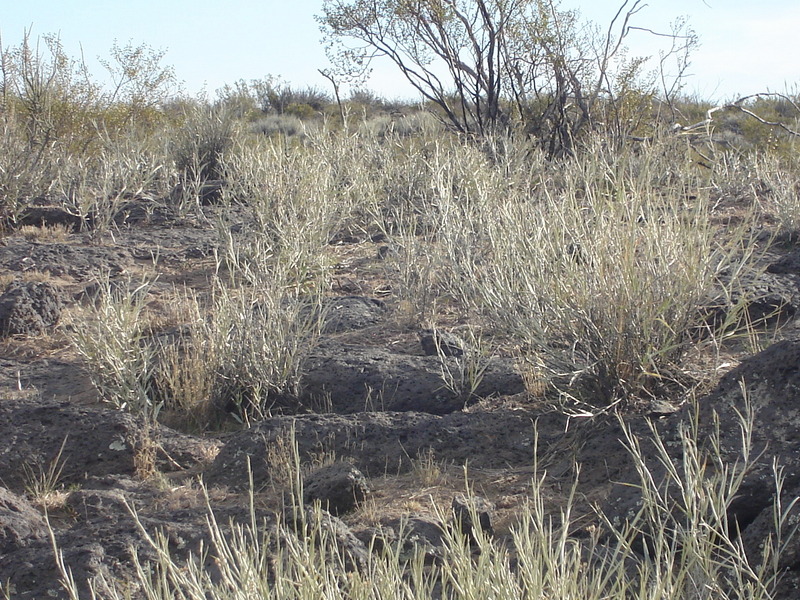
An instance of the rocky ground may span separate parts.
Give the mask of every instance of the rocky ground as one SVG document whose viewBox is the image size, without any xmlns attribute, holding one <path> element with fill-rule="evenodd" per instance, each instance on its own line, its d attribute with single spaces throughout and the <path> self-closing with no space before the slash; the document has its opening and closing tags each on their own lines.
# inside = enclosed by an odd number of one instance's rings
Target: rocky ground
<svg viewBox="0 0 800 600">
<path fill-rule="evenodd" d="M 306 363 L 299 410 L 287 411 L 246 427 L 229 425 L 216 432 L 187 434 L 162 426 L 153 431 L 141 421 L 101 403 L 77 357 L 59 334 L 59 323 L 95 284 L 98 271 L 121 280 L 154 271 L 160 275 L 152 292 L 157 303 L 160 291 L 182 284 L 201 291 L 212 271 L 215 234 L 206 220 L 144 201 L 132 201 L 118 217 L 118 231 L 99 239 L 89 231 L 38 235 L 31 229 L 8 232 L 0 241 L 0 328 L 4 332 L 0 360 L 0 585 L 11 598 L 64 597 L 53 552 L 54 539 L 78 582 L 104 574 L 123 579 L 130 574 L 132 552 L 146 558 L 153 554 L 131 513 L 134 508 L 147 531 L 163 530 L 178 557 L 197 550 L 207 537 L 204 487 L 219 519 L 248 519 L 248 463 L 253 476 L 259 513 L 274 525 L 284 501 L 289 432 L 293 430 L 306 476 L 306 502 L 321 498 L 335 516 L 329 522 L 356 565 L 365 559 L 368 541 L 378 532 L 385 537 L 405 520 L 412 539 L 435 555 L 441 532 L 431 505 L 450 506 L 464 490 L 464 465 L 473 490 L 487 501 L 483 506 L 495 536 L 505 536 L 529 493 L 535 465 L 547 475 L 544 487 L 549 510 L 558 511 L 580 467 L 577 507 L 588 515 L 599 505 L 612 519 L 630 514 L 637 504 L 636 473 L 625 446 L 621 422 L 616 414 L 571 415 L 529 395 L 512 359 L 493 358 L 471 403 L 442 385 L 441 364 L 458 359 L 459 339 L 438 340 L 449 356 L 440 357 L 430 333 L 403 325 L 388 282 L 381 278 L 382 241 L 347 237 L 329 247 L 338 269 L 323 338 Z M 775 459 L 784 467 L 784 507 L 800 494 L 800 340 L 794 317 L 800 302 L 800 250 L 788 243 L 774 245 L 753 288 L 760 292 L 751 304 L 752 317 L 770 316 L 770 331 L 780 322 L 780 332 L 759 337 L 762 350 L 745 345 L 697 359 L 697 369 L 706 369 L 707 387 L 695 405 L 678 395 L 624 415 L 624 422 L 645 441 L 652 424 L 674 450 L 680 426 L 696 417 L 704 440 L 719 422 L 721 452 L 734 464 L 740 444 L 739 414 L 749 400 L 754 420 L 752 439 L 756 466 L 746 474 L 739 496 L 729 508 L 747 551 L 756 559 L 771 524 L 775 484 L 771 468 Z M 786 574 L 778 593 L 790 599 L 800 583 L 800 540 L 793 541 L 780 558 Z M 78 223 L 55 207 L 42 205 L 28 211 L 27 226 Z M 54 466 L 56 483 L 45 497 L 36 487 Z M 592 520 L 578 520 L 574 536 L 585 536 Z M 655 449 L 643 441 L 643 452 L 652 458 Z"/>
</svg>

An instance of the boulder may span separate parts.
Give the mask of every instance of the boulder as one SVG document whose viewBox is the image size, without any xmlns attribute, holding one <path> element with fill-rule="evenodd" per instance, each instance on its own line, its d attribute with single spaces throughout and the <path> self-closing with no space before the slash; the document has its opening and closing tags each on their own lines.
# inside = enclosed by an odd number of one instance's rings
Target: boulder
<svg viewBox="0 0 800 600">
<path fill-rule="evenodd" d="M 5 555 L 13 551 L 29 546 L 33 542 L 40 542 L 47 539 L 48 534 L 47 525 L 43 517 L 25 498 L 14 493 L 4 487 L 0 487 L 0 555 Z"/>
<path fill-rule="evenodd" d="M 787 574 L 781 585 L 797 585 L 800 580 L 800 537 L 787 535 L 800 517 L 800 507 L 792 503 L 800 494 L 800 447 L 797 442 L 800 432 L 800 341 L 785 340 L 777 343 L 747 359 L 724 376 L 712 392 L 699 400 L 697 409 L 688 406 L 672 415 L 658 421 L 658 434 L 680 474 L 683 462 L 680 428 L 689 426 L 696 417 L 699 452 L 715 453 L 714 446 L 710 441 L 717 437 L 721 463 L 732 472 L 742 467 L 742 417 L 751 419 L 749 457 L 752 462 L 727 508 L 727 519 L 730 526 L 729 535 L 735 539 L 740 531 L 743 547 L 754 564 L 760 563 L 768 537 L 775 536 L 774 503 L 778 493 L 774 465 L 781 469 L 782 477 L 781 497 L 788 521 L 781 533 L 785 543 L 780 559 L 781 570 Z M 625 451 L 610 449 L 605 455 L 605 462 L 614 465 L 613 480 L 618 482 L 610 491 L 602 510 L 612 522 L 620 524 L 637 513 L 642 505 L 638 472 Z M 667 478 L 667 473 L 649 436 L 649 430 L 639 422 L 632 424 L 653 481 L 658 485 Z M 681 500 L 674 483 L 670 488 L 676 510 L 675 518 L 680 519 Z M 598 461 L 596 449 L 588 447 L 581 457 Z M 706 463 L 706 476 L 713 476 L 715 460 Z M 637 544 L 646 543 L 647 531 Z"/>
<path fill-rule="evenodd" d="M 361 329 L 378 324 L 386 319 L 387 308 L 384 302 L 377 299 L 361 296 L 344 296 L 324 300 L 323 304 L 324 322 L 323 329 L 324 333 L 336 333 Z"/>
<path fill-rule="evenodd" d="M 6 246 L 0 246 L 0 268 L 21 272 L 33 270 L 48 273 L 57 277 L 67 276 L 86 280 L 98 274 L 114 276 L 133 267 L 134 261 L 130 250 L 122 247 L 92 246 L 83 246 L 67 243 L 42 243 L 16 239 L 11 239 Z"/>
<path fill-rule="evenodd" d="M 453 356 L 458 357 L 464 355 L 466 345 L 464 341 L 453 333 L 427 329 L 420 331 L 419 336 L 420 341 L 424 354 L 428 356 Z"/>
<path fill-rule="evenodd" d="M 271 417 L 255 424 L 247 430 L 230 434 L 205 476 L 207 482 L 240 490 L 248 489 L 248 458 L 249 456 L 255 487 L 271 483 L 272 472 L 266 461 L 256 459 L 266 456 L 269 449 L 292 432 L 302 461 L 307 461 L 321 453 L 332 454 L 341 460 L 346 460 L 368 476 L 373 477 L 412 470 L 416 456 L 431 450 L 437 460 L 450 464 L 469 464 L 471 468 L 501 468 L 531 464 L 534 456 L 534 418 L 537 422 L 539 446 L 544 449 L 563 439 L 567 417 L 553 412 L 536 416 L 525 411 L 509 410 L 496 412 L 460 413 L 438 416 L 423 413 L 371 412 L 348 415 L 304 415 Z M 570 431 L 580 431 L 576 425 Z"/>
<path fill-rule="evenodd" d="M 0 336 L 19 335 L 35 335 L 43 333 L 46 329 L 56 324 L 60 317 L 65 298 L 60 289 L 46 282 L 30 281 L 32 282 L 13 282 L 0 297 Z"/>
<path fill-rule="evenodd" d="M 130 414 L 110 409 L 100 409 L 77 406 L 70 403 L 29 398 L 25 399 L 4 399 L 0 404 L 0 476 L 3 484 L 13 491 L 22 491 L 25 485 L 24 465 L 34 469 L 47 469 L 55 459 L 63 466 L 59 483 L 64 485 L 81 484 L 89 477 L 113 474 L 120 475 L 133 475 L 137 472 L 136 455 L 145 434 L 151 432 L 158 449 L 155 466 L 164 471 L 173 471 L 203 463 L 220 443 L 215 441 L 182 434 L 162 426 L 145 430 L 141 421 Z"/>
<path fill-rule="evenodd" d="M 28 206 L 24 208 L 16 221 L 16 226 L 25 226 L 48 227 L 61 226 L 65 227 L 71 231 L 79 231 L 86 221 L 80 216 L 68 211 L 61 205 L 49 203 L 47 200 L 41 199 L 33 202 Z"/>
<path fill-rule="evenodd" d="M 320 508 L 307 506 L 302 509 L 287 507 L 284 513 L 284 519 L 289 529 L 299 536 L 311 536 L 312 532 L 316 533 L 315 540 L 319 543 L 327 543 L 332 544 L 328 551 L 328 556 L 337 556 L 341 558 L 341 562 L 334 560 L 331 564 L 332 568 L 337 569 L 340 565 L 344 566 L 345 571 L 366 571 L 369 561 L 369 551 L 365 545 L 341 519 Z"/>
<path fill-rule="evenodd" d="M 419 553 L 423 554 L 425 564 L 430 565 L 441 561 L 444 555 L 444 531 L 441 524 L 437 519 L 426 516 L 404 516 L 400 518 L 392 517 L 384 518 L 377 527 L 365 527 L 356 533 L 357 537 L 377 554 L 387 551 L 399 556 L 401 560 L 410 561 Z"/>
<path fill-rule="evenodd" d="M 336 516 L 342 515 L 355 509 L 367 496 L 370 492 L 366 479 L 362 473 L 351 464 L 340 461 L 317 469 L 305 477 L 303 491 L 303 500 L 307 505 L 319 500 L 323 509 Z"/>
<path fill-rule="evenodd" d="M 493 535 L 494 531 L 491 522 L 494 512 L 494 505 L 486 499 L 480 496 L 472 496 L 468 497 L 463 494 L 457 494 L 452 501 L 451 507 L 455 525 L 462 534 L 474 539 L 476 530 L 479 530 L 488 535 Z"/>
</svg>

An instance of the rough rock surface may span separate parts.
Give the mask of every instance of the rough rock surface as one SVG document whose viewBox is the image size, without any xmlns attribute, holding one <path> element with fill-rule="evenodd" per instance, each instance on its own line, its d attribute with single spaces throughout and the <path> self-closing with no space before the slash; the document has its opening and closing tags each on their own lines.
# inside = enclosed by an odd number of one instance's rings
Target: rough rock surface
<svg viewBox="0 0 800 600">
<path fill-rule="evenodd" d="M 314 350 L 306 363 L 304 372 L 302 402 L 338 413 L 348 414 L 367 410 L 424 412 L 441 415 L 461 410 L 471 399 L 467 389 L 455 391 L 447 387 L 442 372 L 450 372 L 458 382 L 463 365 L 456 356 L 442 360 L 437 356 L 416 356 L 391 352 L 382 348 L 347 345 L 328 340 Z M 524 391 L 524 381 L 511 361 L 494 357 L 489 362 L 481 380 L 474 391 L 474 398 L 517 394 Z"/>
<path fill-rule="evenodd" d="M 51 514 L 56 542 L 63 555 L 64 562 L 71 570 L 83 599 L 91 597 L 87 582 L 92 581 L 97 585 L 100 577 L 125 581 L 133 576 L 132 552 L 145 562 L 156 559 L 156 552 L 146 540 L 141 527 L 152 535 L 159 532 L 165 536 L 169 550 L 177 560 L 187 560 L 190 553 L 197 556 L 202 549 L 212 547 L 206 521 L 207 511 L 201 504 L 185 508 L 170 508 L 165 501 L 166 494 L 147 483 L 117 476 L 87 478 L 82 488 L 69 494 L 64 508 Z M 26 538 L 29 542 L 4 553 L 0 566 L 0 579 L 4 583 L 11 579 L 12 598 L 16 600 L 39 600 L 43 598 L 67 598 L 59 581 L 60 575 L 55 562 L 52 545 L 48 535 L 37 535 Z M 215 508 L 214 513 L 223 530 L 227 530 L 227 522 L 248 523 L 250 518 L 246 507 L 235 506 L 226 508 Z M 260 512 L 255 516 L 267 531 L 276 532 L 277 520 L 269 514 Z M 216 558 L 213 549 L 206 557 L 205 567 L 213 576 Z M 41 516 L 30 516 L 32 527 L 39 527 Z M 132 507 L 137 512 L 139 525 L 131 513 Z M 100 597 L 108 597 L 100 587 Z"/>
<path fill-rule="evenodd" d="M 24 240 L 13 240 L 4 246 L 0 246 L 0 267 L 13 271 L 23 272 L 33 270 L 44 272 L 56 276 L 69 276 L 77 278 L 89 279 L 96 274 L 105 274 L 118 275 L 134 264 L 130 251 L 120 247 L 88 246 L 80 246 L 67 243 L 52 243 L 32 242 Z"/>
<path fill-rule="evenodd" d="M 324 302 L 323 309 L 325 317 L 323 331 L 328 334 L 361 329 L 378 324 L 386 319 L 387 311 L 386 305 L 382 300 L 360 296 L 344 296 L 330 299 Z"/>
<path fill-rule="evenodd" d="M 319 501 L 322 507 L 335 516 L 340 516 L 355 509 L 359 504 L 365 500 L 370 491 L 365 477 L 359 470 L 349 463 L 338 461 L 334 463 L 318 468 L 304 478 L 303 495 L 303 503 L 310 504 Z"/>
<path fill-rule="evenodd" d="M 338 553 L 344 560 L 344 566 L 347 571 L 364 570 L 368 567 L 369 552 L 366 546 L 351 530 L 342 520 L 323 509 L 306 506 L 301 509 L 301 514 L 289 508 L 284 514 L 284 520 L 291 525 L 297 535 L 308 536 L 316 529 L 324 534 L 318 538 L 332 540 Z"/>
<path fill-rule="evenodd" d="M 477 414 L 459 412 L 443 416 L 409 412 L 373 412 L 348 415 L 306 415 L 275 417 L 259 422 L 252 427 L 229 438 L 206 475 L 207 481 L 237 488 L 244 482 L 240 474 L 246 471 L 249 456 L 256 486 L 270 481 L 270 468 L 264 459 L 268 449 L 282 436 L 288 436 L 292 428 L 302 461 L 316 454 L 329 453 L 342 460 L 348 460 L 370 477 L 410 470 L 413 460 L 430 449 L 438 459 L 451 464 L 469 464 L 476 468 L 495 468 L 511 465 L 530 465 L 533 459 L 534 416 L 524 411 L 500 411 Z M 537 423 L 540 446 L 564 439 L 566 417 L 552 413 L 539 416 Z"/>
<path fill-rule="evenodd" d="M 783 506 L 789 508 L 792 501 L 800 495 L 800 447 L 797 440 L 800 435 L 800 341 L 786 340 L 775 344 L 747 359 L 724 376 L 712 392 L 700 400 L 697 415 L 698 439 L 707 441 L 700 451 L 713 452 L 713 445 L 708 441 L 718 435 L 720 457 L 724 465 L 742 464 L 743 418 L 753 420 L 750 429 L 752 446 L 750 457 L 752 463 L 746 472 L 737 493 L 728 508 L 728 520 L 741 531 L 745 549 L 756 561 L 761 559 L 764 541 L 767 535 L 774 532 L 773 502 L 777 492 L 773 465 L 777 464 L 782 470 L 783 484 L 781 494 Z M 620 483 L 613 487 L 604 509 L 607 514 L 620 520 L 632 516 L 641 505 L 641 498 L 635 487 L 629 486 L 640 481 L 630 460 L 624 458 L 624 450 L 611 448 L 604 458 L 609 463 L 615 463 L 614 479 Z M 800 537 L 789 538 L 788 533 L 800 517 L 800 507 L 794 506 L 791 511 L 788 525 L 782 533 L 789 542 L 782 555 L 781 566 L 786 573 L 777 597 L 793 597 L 787 592 L 800 584 Z M 688 407 L 660 421 L 657 430 L 675 464 L 681 465 L 680 427 L 690 427 L 696 416 Z M 641 448 L 655 481 L 664 481 L 666 474 L 653 444 L 646 441 L 648 429 L 641 421 L 632 425 L 632 429 L 643 442 Z M 584 451 L 583 456 L 595 462 L 597 457 L 594 450 Z"/>
<path fill-rule="evenodd" d="M 63 293 L 56 287 L 47 282 L 14 282 L 0 296 L 0 336 L 15 335 L 33 335 L 40 334 L 57 323 L 60 317 L 65 298 Z"/>
<path fill-rule="evenodd" d="M 738 305 L 742 306 L 748 322 L 760 327 L 783 323 L 797 315 L 800 308 L 800 272 L 785 272 L 778 274 L 770 270 L 750 279 L 743 287 L 743 291 L 738 291 L 732 294 L 723 293 L 714 301 L 710 302 L 704 310 L 706 322 L 712 326 L 720 326 L 731 318 L 731 311 Z M 782 270 L 783 266 L 775 266 L 774 269 Z M 728 322 L 728 327 L 735 324 Z"/>
<path fill-rule="evenodd" d="M 473 495 L 468 497 L 463 494 L 457 494 L 452 501 L 451 508 L 453 515 L 454 523 L 462 534 L 474 537 L 474 531 L 478 530 L 483 532 L 488 535 L 493 535 L 494 531 L 492 524 L 492 519 L 494 514 L 495 508 L 493 504 L 484 497 Z"/>
<path fill-rule="evenodd" d="M 61 205 L 49 203 L 46 199 L 33 203 L 25 208 L 17 219 L 16 226 L 31 226 L 44 227 L 63 226 L 73 231 L 79 231 L 86 221 L 78 215 L 72 213 L 67 210 Z"/>
<path fill-rule="evenodd" d="M 56 459 L 63 464 L 60 482 L 65 485 L 82 483 L 87 477 L 109 475 L 132 475 L 137 471 L 136 452 L 145 441 L 142 423 L 127 413 L 106 409 L 96 409 L 76 406 L 64 401 L 59 402 L 28 398 L 23 400 L 0 400 L 0 479 L 0 483 L 18 493 L 24 489 L 26 476 L 23 464 L 32 469 L 46 468 Z M 217 448 L 218 442 L 181 434 L 163 426 L 154 430 L 155 442 L 160 448 L 157 454 L 157 466 L 168 472 L 206 461 Z"/>
<path fill-rule="evenodd" d="M 453 333 L 427 329 L 421 331 L 419 334 L 420 341 L 424 354 L 428 356 L 437 356 L 440 354 L 444 356 L 460 356 L 464 355 L 466 346 L 465 342 Z"/>
<path fill-rule="evenodd" d="M 414 554 L 421 551 L 424 557 L 425 565 L 440 561 L 443 556 L 444 538 L 444 526 L 437 519 L 430 517 L 411 517 L 409 518 L 384 518 L 377 527 L 366 527 L 354 534 L 363 542 L 373 547 L 376 552 L 380 552 L 387 547 L 399 550 L 398 554 L 402 560 L 409 560 L 413 558 Z"/>
<path fill-rule="evenodd" d="M 4 555 L 28 546 L 32 543 L 39 542 L 47 538 L 47 526 L 45 521 L 38 511 L 23 497 L 16 494 L 4 487 L 0 487 L 0 555 Z"/>
</svg>

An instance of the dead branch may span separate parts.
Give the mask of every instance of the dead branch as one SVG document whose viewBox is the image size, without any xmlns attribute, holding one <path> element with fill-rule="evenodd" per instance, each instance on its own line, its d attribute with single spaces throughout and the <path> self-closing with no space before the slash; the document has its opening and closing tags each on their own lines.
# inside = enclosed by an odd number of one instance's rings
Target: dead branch
<svg viewBox="0 0 800 600">
<path fill-rule="evenodd" d="M 704 129 L 708 130 L 714 119 L 714 114 L 723 111 L 734 111 L 743 113 L 755 119 L 759 122 L 765 125 L 781 129 L 791 135 L 800 137 L 800 132 L 793 130 L 784 123 L 777 121 L 769 121 L 742 105 L 750 99 L 762 97 L 770 97 L 779 98 L 789 102 L 800 115 L 800 107 L 789 97 L 783 94 L 768 92 L 761 92 L 742 97 L 733 102 L 710 108 L 707 112 L 704 120 L 689 126 L 682 126 L 678 124 L 673 128 L 680 134 L 686 134 L 691 133 L 699 129 Z"/>
</svg>

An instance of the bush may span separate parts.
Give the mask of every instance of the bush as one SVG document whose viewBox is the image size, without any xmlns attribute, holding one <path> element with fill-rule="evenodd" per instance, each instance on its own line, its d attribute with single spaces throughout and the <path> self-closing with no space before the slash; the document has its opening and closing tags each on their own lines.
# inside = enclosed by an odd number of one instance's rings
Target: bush
<svg viewBox="0 0 800 600">
<path fill-rule="evenodd" d="M 189 183 L 200 183 L 224 178 L 223 157 L 231 147 L 238 132 L 238 125 L 232 113 L 223 108 L 213 108 L 198 106 L 192 109 L 172 146 L 171 152 L 176 168 L 181 175 L 183 181 Z"/>
<path fill-rule="evenodd" d="M 301 120 L 297 116 L 291 115 L 269 115 L 255 122 L 251 126 L 251 131 L 268 136 L 279 134 L 290 137 L 304 134 L 304 126 Z"/>
</svg>

